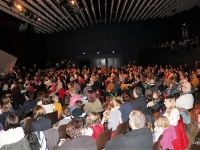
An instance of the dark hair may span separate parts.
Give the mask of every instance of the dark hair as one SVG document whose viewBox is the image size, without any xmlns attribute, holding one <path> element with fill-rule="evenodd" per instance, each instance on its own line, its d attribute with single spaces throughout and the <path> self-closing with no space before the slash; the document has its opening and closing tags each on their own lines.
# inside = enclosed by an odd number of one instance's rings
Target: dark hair
<svg viewBox="0 0 200 150">
<path fill-rule="evenodd" d="M 138 87 L 135 87 L 134 89 L 136 93 L 137 96 L 139 96 L 143 94 L 142 88 Z"/>
<path fill-rule="evenodd" d="M 84 105 L 83 104 L 81 100 L 77 100 L 75 106 L 76 106 L 80 108 Z"/>
<path fill-rule="evenodd" d="M 5 129 L 8 130 L 12 128 L 16 128 L 19 127 L 19 118 L 14 114 L 10 114 L 6 117 L 5 124 Z"/>
<path fill-rule="evenodd" d="M 136 75 L 136 79 L 137 77 L 140 81 L 141 76 L 140 75 Z"/>
<path fill-rule="evenodd" d="M 81 136 L 82 135 L 81 131 L 83 128 L 83 124 L 82 119 L 74 119 L 70 121 L 66 126 L 66 134 L 72 139 L 75 137 Z"/>
<path fill-rule="evenodd" d="M 129 93 L 125 92 L 123 92 L 122 95 L 123 102 L 129 102 L 130 101 L 130 97 Z"/>
<path fill-rule="evenodd" d="M 86 93 L 86 97 L 87 95 L 88 102 L 95 102 L 96 98 L 95 92 L 92 90 L 87 90 Z"/>
<path fill-rule="evenodd" d="M 69 107 L 65 106 L 64 108 L 63 106 L 62 113 L 63 117 L 67 117 L 70 116 L 70 111 Z"/>
</svg>

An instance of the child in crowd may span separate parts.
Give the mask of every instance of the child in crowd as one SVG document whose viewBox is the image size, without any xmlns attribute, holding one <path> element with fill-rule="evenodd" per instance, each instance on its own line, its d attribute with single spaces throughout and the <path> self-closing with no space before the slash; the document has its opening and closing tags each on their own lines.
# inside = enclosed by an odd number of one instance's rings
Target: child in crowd
<svg viewBox="0 0 200 150">
<path fill-rule="evenodd" d="M 87 115 L 86 120 L 86 125 L 90 130 L 91 128 L 93 133 L 92 134 L 93 140 L 94 138 L 95 142 L 99 134 L 102 134 L 100 133 L 104 132 L 104 128 L 102 124 L 101 125 L 101 121 L 99 113 L 95 112 L 91 112 Z"/>
<path fill-rule="evenodd" d="M 59 101 L 58 96 L 54 95 L 53 94 L 52 99 L 54 102 L 54 107 L 55 105 L 54 111 L 58 111 L 58 118 L 60 118 L 62 109 L 61 103 L 60 105 Z"/>
<path fill-rule="evenodd" d="M 66 106 L 62 108 L 62 112 L 61 117 L 62 118 L 59 122 L 57 127 L 56 127 L 58 130 L 59 126 L 66 124 L 68 124 L 71 120 L 70 109 Z"/>
<path fill-rule="evenodd" d="M 169 128 L 170 124 L 170 123 L 167 117 L 163 116 L 162 116 L 157 120 L 156 120 L 154 124 L 155 124 L 154 133 L 154 142 L 156 142 L 165 129 Z"/>
<path fill-rule="evenodd" d="M 75 108 L 72 112 L 72 116 L 73 118 L 77 118 L 84 117 L 86 115 L 83 109 L 83 105 L 82 101 L 78 100 L 77 102 L 76 100 Z"/>
<path fill-rule="evenodd" d="M 120 111 L 118 110 L 120 106 L 121 102 L 119 99 L 113 99 L 111 102 L 109 108 L 102 114 L 104 115 L 102 120 L 101 122 L 102 126 L 106 120 L 108 123 L 108 129 L 111 129 L 111 127 L 113 132 L 112 136 L 113 138 L 114 134 L 114 133 L 117 127 L 121 122 L 122 124 L 122 119 L 121 115 L 122 115 Z"/>
</svg>

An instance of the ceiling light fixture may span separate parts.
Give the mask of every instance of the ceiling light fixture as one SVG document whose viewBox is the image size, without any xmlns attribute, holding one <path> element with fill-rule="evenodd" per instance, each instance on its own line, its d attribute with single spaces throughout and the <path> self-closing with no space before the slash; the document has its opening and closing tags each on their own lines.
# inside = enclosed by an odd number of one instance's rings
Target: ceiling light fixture
<svg viewBox="0 0 200 150">
<path fill-rule="evenodd" d="M 19 11 L 22 11 L 22 6 L 18 4 L 17 7 Z"/>
</svg>

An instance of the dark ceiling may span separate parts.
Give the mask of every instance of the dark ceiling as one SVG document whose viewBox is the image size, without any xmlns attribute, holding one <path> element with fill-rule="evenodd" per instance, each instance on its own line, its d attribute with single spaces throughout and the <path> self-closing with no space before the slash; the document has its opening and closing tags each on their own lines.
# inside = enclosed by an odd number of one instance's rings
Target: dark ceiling
<svg viewBox="0 0 200 150">
<path fill-rule="evenodd" d="M 158 18 L 169 17 L 181 12 L 186 11 L 200 4 L 200 0 L 0 0 L 0 9 L 8 14 L 13 16 L 25 22 L 34 26 L 36 32 L 47 33 L 59 32 L 65 30 L 74 30 L 78 28 L 86 28 L 89 26 L 93 26 L 105 24 L 114 24 L 122 22 L 126 22 Z M 27 24 L 20 28 L 26 28 Z"/>
</svg>

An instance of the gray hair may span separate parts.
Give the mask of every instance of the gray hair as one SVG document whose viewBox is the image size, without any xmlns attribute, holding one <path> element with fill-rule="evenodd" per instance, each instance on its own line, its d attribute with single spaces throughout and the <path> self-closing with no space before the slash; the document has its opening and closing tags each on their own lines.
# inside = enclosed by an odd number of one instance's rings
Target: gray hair
<svg viewBox="0 0 200 150">
<path fill-rule="evenodd" d="M 131 125 L 132 124 L 137 128 L 139 129 L 145 127 L 146 123 L 146 119 L 144 113 L 143 113 L 139 110 L 134 110 L 130 113 L 129 118 L 129 124 Z"/>
</svg>

